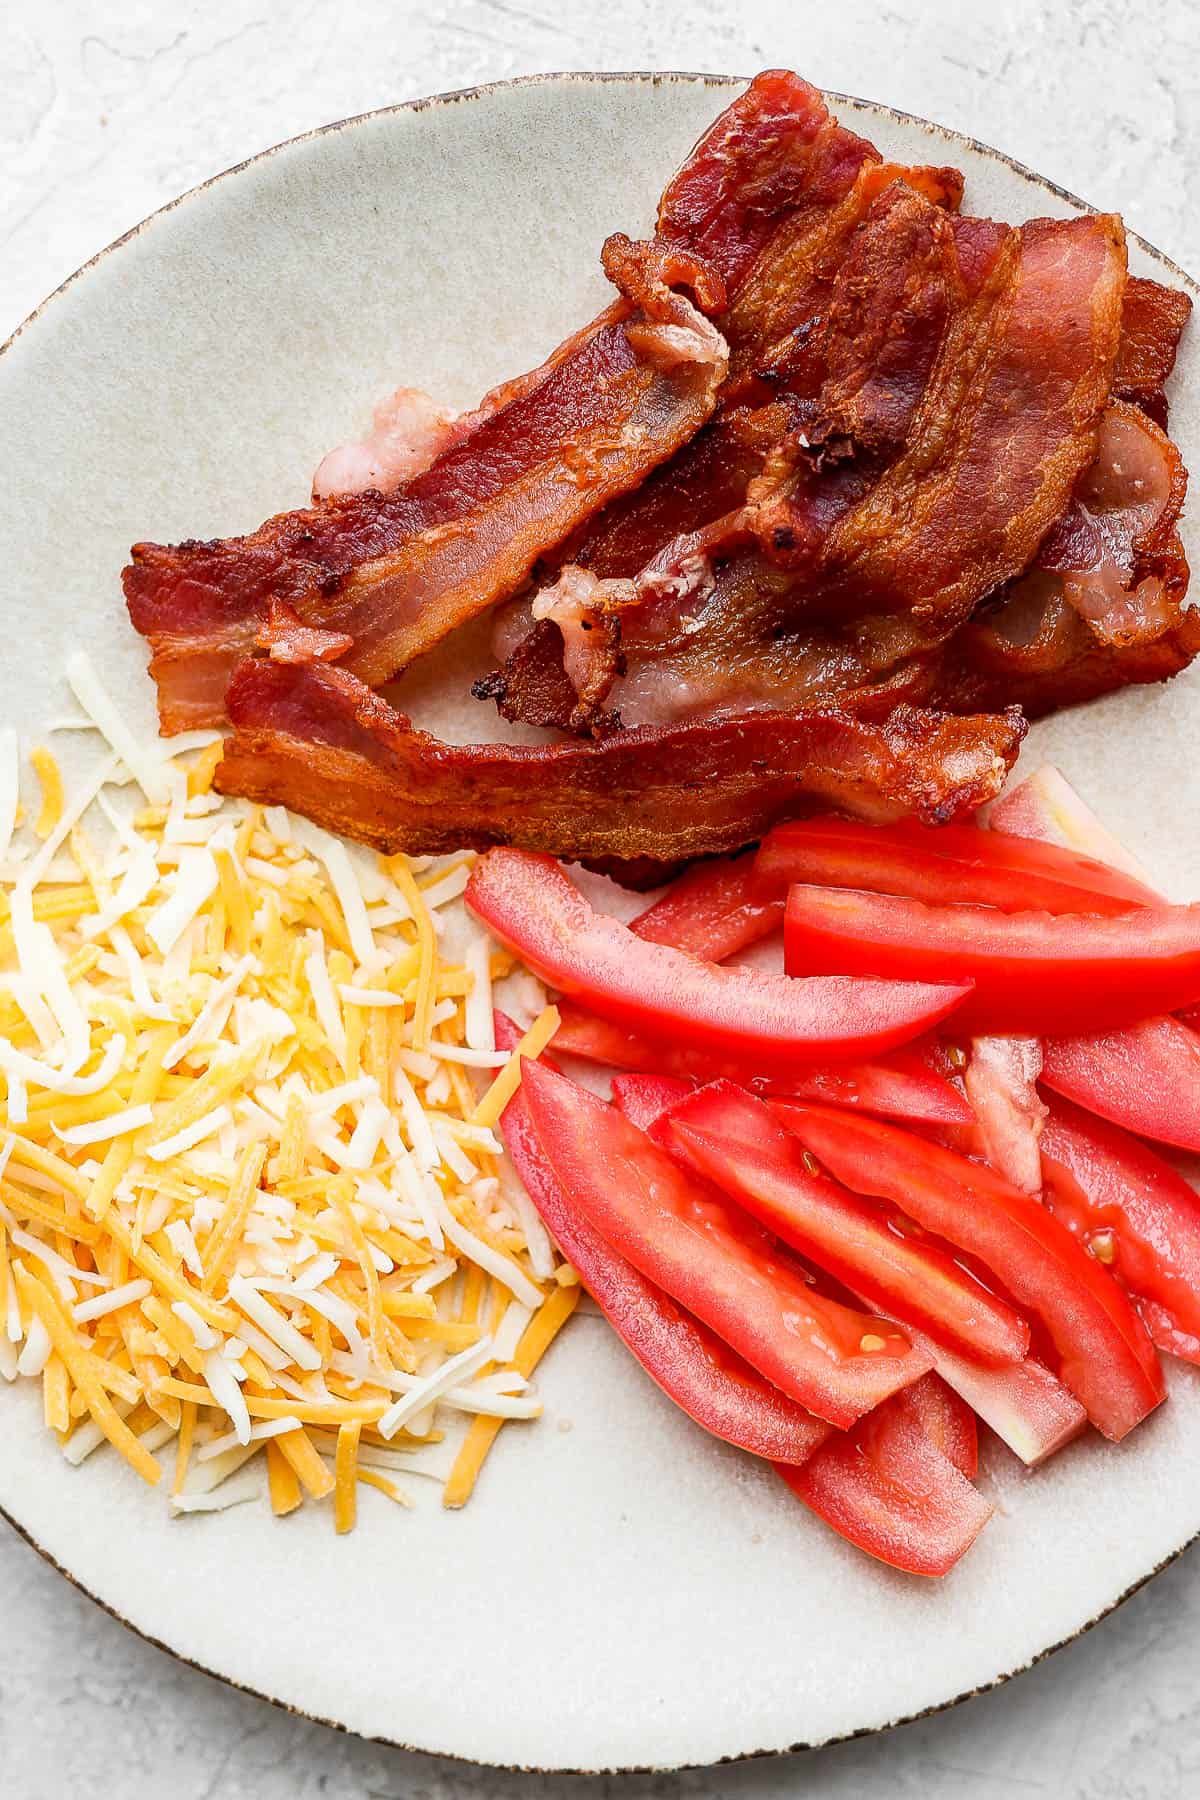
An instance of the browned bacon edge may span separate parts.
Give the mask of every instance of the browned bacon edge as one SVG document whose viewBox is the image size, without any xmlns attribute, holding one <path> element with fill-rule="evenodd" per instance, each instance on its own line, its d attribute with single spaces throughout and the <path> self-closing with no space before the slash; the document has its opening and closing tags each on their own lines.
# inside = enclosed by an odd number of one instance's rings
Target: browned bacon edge
<svg viewBox="0 0 1200 1800">
<path fill-rule="evenodd" d="M 1134 402 L 1159 425 L 1166 428 L 1168 407 L 1164 388 L 1175 364 L 1180 338 L 1192 311 L 1192 299 L 1185 293 L 1145 278 L 1131 276 L 1127 284 L 1123 308 L 1121 345 L 1113 384 L 1113 397 Z"/>
<path fill-rule="evenodd" d="M 882 723 L 867 722 L 833 708 L 792 714 L 765 714 L 699 726 L 623 733 L 602 743 L 563 742 L 543 747 L 445 744 L 422 732 L 351 674 L 335 667 L 246 660 L 236 672 L 228 693 L 233 732 L 217 774 L 222 792 L 286 805 L 325 826 L 385 851 L 421 854 L 506 843 L 587 862 L 646 859 L 661 866 L 742 847 L 783 818 L 827 805 L 879 821 L 914 815 L 935 823 L 969 811 L 999 792 L 1026 730 L 1017 712 L 974 719 L 950 718 L 900 706 Z"/>
</svg>

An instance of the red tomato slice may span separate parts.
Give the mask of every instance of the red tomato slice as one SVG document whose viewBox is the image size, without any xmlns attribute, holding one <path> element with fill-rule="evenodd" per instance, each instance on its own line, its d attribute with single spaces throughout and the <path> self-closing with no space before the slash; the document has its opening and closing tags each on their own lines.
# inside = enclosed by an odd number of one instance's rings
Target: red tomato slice
<svg viewBox="0 0 1200 1800">
<path fill-rule="evenodd" d="M 553 1039 L 556 1050 L 597 1064 L 682 1080 L 709 1081 L 726 1078 L 759 1091 L 777 1090 L 798 1098 L 812 1099 L 924 1123 L 949 1125 L 973 1123 L 974 1114 L 962 1095 L 937 1068 L 934 1041 L 924 1039 L 867 1062 L 839 1062 L 785 1076 L 764 1078 L 750 1064 L 697 1052 L 686 1045 L 654 1042 L 568 1002 L 560 1004 L 561 1023 Z"/>
<path fill-rule="evenodd" d="M 669 1077 L 646 1074 L 621 1074 L 614 1078 L 612 1084 L 613 1103 L 626 1119 L 648 1133 L 660 1117 L 693 1092 L 693 1083 Z"/>
<path fill-rule="evenodd" d="M 1022 1360 L 1029 1347 L 1029 1328 L 1007 1304 L 986 1290 L 942 1248 L 908 1235 L 877 1206 L 864 1201 L 812 1166 L 795 1138 L 776 1121 L 763 1103 L 729 1083 L 717 1083 L 684 1097 L 656 1122 L 654 1140 L 675 1149 L 701 1176 L 713 1182 L 770 1231 L 855 1292 L 866 1303 L 905 1325 L 911 1324 L 975 1361 L 993 1366 Z"/>
<path fill-rule="evenodd" d="M 936 1373 L 931 1373 L 905 1391 L 917 1413 L 922 1428 L 929 1439 L 969 1481 L 974 1481 L 978 1471 L 978 1435 L 975 1415 L 970 1406 Z"/>
<path fill-rule="evenodd" d="M 793 1492 L 842 1536 L 872 1556 L 899 1570 L 930 1577 L 946 1575 L 974 1541 L 994 1510 L 927 1431 L 927 1411 L 911 1388 L 882 1404 L 847 1435 L 833 1438 L 800 1468 L 780 1465 L 778 1471 Z"/>
<path fill-rule="evenodd" d="M 1043 1067 L 1043 1048 L 1037 1039 L 995 1036 L 973 1038 L 970 1056 L 964 1075 L 965 1092 L 978 1122 L 980 1142 L 985 1160 L 1022 1192 L 1040 1195 L 1042 1180 L 1038 1140 L 1046 1110 L 1035 1085 Z"/>
<path fill-rule="evenodd" d="M 754 858 L 746 856 L 698 864 L 677 880 L 658 901 L 632 921 L 629 929 L 646 940 L 666 944 L 710 962 L 721 962 L 782 928 L 784 909 L 783 897 L 764 897 L 754 886 Z"/>
<path fill-rule="evenodd" d="M 1182 1007 L 1200 998 L 1200 906 L 1143 908 L 1115 917 L 1003 912 L 994 907 L 963 905 L 931 906 L 915 900 L 848 890 L 795 886 L 789 892 L 785 936 L 787 969 L 793 975 L 843 974 L 907 981 L 947 978 L 975 984 L 954 1023 L 976 1032 L 1058 1036 L 1112 1028 Z"/>
<path fill-rule="evenodd" d="M 891 1048 L 947 1014 L 969 991 L 965 986 L 817 980 L 799 982 L 745 968 L 722 969 L 664 945 L 644 941 L 615 919 L 597 913 L 551 858 L 509 849 L 494 849 L 476 862 L 466 892 L 467 904 L 500 940 L 561 991 L 584 999 L 591 1009 L 650 1036 L 684 1039 L 709 1052 L 744 1059 L 765 1071 L 785 1072 L 833 1053 L 850 1057 L 865 1050 Z"/>
<path fill-rule="evenodd" d="M 1050 1039 L 1045 1043 L 1042 1083 L 1094 1113 L 1139 1134 L 1186 1149 L 1200 1151 L 1200 1035 L 1172 1016 L 1166 1015 L 1117 1031 L 1082 1037 Z"/>
<path fill-rule="evenodd" d="M 777 894 L 796 883 L 874 891 L 942 904 L 959 901 L 1019 912 L 1118 914 L 1140 906 L 1161 905 L 1159 898 L 1139 882 L 1097 860 L 1055 845 L 989 832 L 972 825 L 923 826 L 912 822 L 879 827 L 848 820 L 819 818 L 790 822 L 776 827 L 763 842 L 753 865 L 761 896 Z"/>
<path fill-rule="evenodd" d="M 1001 1368 L 985 1368 L 955 1354 L 914 1331 L 914 1342 L 931 1353 L 937 1373 L 962 1401 L 1028 1466 L 1037 1466 L 1079 1435 L 1088 1422 L 1084 1408 L 1053 1374 L 1033 1357 Z"/>
<path fill-rule="evenodd" d="M 1126 876 L 1151 897 L 1146 904 L 1160 904 L 1163 898 L 1149 884 L 1145 871 L 1106 827 L 1056 767 L 1046 763 L 993 804 L 988 811 L 988 825 L 992 832 L 1045 842 L 1084 856 Z"/>
<path fill-rule="evenodd" d="M 1046 1201 L 1056 1215 L 1135 1297 L 1135 1305 L 1157 1347 L 1200 1364 L 1200 1197 L 1169 1164 L 1120 1129 L 1092 1117 L 1067 1102 L 1054 1099 L 1043 1134 L 1043 1163 L 1047 1181 Z"/>
<path fill-rule="evenodd" d="M 571 1204 L 545 1156 L 531 1122 L 524 1092 L 519 1089 L 501 1117 L 500 1131 L 516 1171 L 543 1220 L 615 1331 L 662 1391 L 707 1432 L 763 1458 L 790 1463 L 802 1461 L 830 1436 L 831 1428 L 781 1393 L 697 1320 L 688 1315 L 605 1242 Z M 503 1015 L 497 1015 L 497 1042 L 500 1048 L 514 1048 L 521 1034 Z"/>
<path fill-rule="evenodd" d="M 1082 1403 L 1093 1421 L 1106 1436 L 1119 1440 L 1165 1397 L 1162 1373 L 1154 1348 L 1124 1294 L 1058 1219 L 987 1168 L 945 1148 L 878 1121 L 816 1107 L 774 1102 L 771 1109 L 835 1175 L 854 1189 L 894 1201 L 924 1227 L 978 1259 L 1000 1281 L 1022 1309 L 1042 1318 L 1061 1362 L 1061 1378 Z"/>
<path fill-rule="evenodd" d="M 522 1083 L 533 1125 L 545 1153 L 570 1202 L 598 1234 L 646 1277 L 719 1335 L 777 1388 L 819 1417 L 844 1429 L 887 1396 L 923 1374 L 930 1364 L 895 1326 L 819 1295 L 800 1266 L 777 1251 L 765 1232 L 704 1184 L 691 1177 L 618 1112 L 549 1069 L 533 1062 L 524 1064 Z"/>
</svg>

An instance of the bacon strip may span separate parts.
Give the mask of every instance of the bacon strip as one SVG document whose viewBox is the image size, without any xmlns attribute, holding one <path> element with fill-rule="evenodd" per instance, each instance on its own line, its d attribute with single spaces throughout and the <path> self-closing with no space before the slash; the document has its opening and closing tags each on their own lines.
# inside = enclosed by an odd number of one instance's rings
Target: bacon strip
<svg viewBox="0 0 1200 1800">
<path fill-rule="evenodd" d="M 602 743 L 566 742 L 545 746 L 447 745 L 421 732 L 351 674 L 341 668 L 247 659 L 234 674 L 227 703 L 234 730 L 217 775 L 220 791 L 279 803 L 385 852 L 431 853 L 503 843 L 593 862 L 646 859 L 659 866 L 731 850 L 756 839 L 777 820 L 831 805 L 877 821 L 913 815 L 937 822 L 967 811 L 999 793 L 1026 729 L 1017 714 L 970 719 L 940 717 L 900 706 L 880 725 L 834 710 L 776 714 L 676 730 L 624 732 Z"/>
<path fill-rule="evenodd" d="M 272 604 L 286 606 L 304 627 L 353 639 L 346 664 L 366 680 L 381 683 L 452 628 L 525 584 L 536 558 L 684 443 L 711 412 L 727 360 L 721 335 L 673 284 L 689 283 L 704 308 L 720 308 L 721 281 L 693 258 L 616 237 L 605 246 L 605 266 L 624 296 L 561 347 L 539 372 L 510 386 L 469 435 L 387 496 L 371 491 L 276 516 L 248 538 L 171 545 L 137 544 L 123 580 L 132 623 L 150 640 L 163 732 L 221 721 L 227 675 L 241 657 L 256 650 Z"/>
<path fill-rule="evenodd" d="M 1180 338 L 1192 311 L 1192 301 L 1186 293 L 1137 276 L 1128 279 L 1123 306 L 1121 343 L 1112 396 L 1134 402 L 1164 429 L 1167 422 L 1167 405 L 1164 389 L 1175 363 Z"/>
</svg>

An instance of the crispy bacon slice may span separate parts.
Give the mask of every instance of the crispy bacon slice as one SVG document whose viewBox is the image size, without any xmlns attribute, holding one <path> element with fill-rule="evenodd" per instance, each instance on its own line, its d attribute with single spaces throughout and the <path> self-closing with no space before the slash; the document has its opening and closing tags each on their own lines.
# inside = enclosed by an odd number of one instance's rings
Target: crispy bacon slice
<svg viewBox="0 0 1200 1800">
<path fill-rule="evenodd" d="M 1167 427 L 1167 402 L 1163 388 L 1174 367 L 1180 339 L 1192 311 L 1192 301 L 1186 293 L 1140 277 L 1130 277 L 1124 296 L 1121 343 L 1113 389 L 1114 398 L 1129 400 L 1143 409 L 1157 424 Z"/>
<path fill-rule="evenodd" d="M 254 650 L 272 603 L 283 603 L 308 628 L 352 637 L 347 663 L 367 681 L 382 682 L 460 622 L 524 585 L 536 558 L 685 442 L 711 412 L 727 360 L 721 335 L 675 286 L 689 284 L 703 308 L 720 309 L 721 280 L 692 257 L 615 237 L 605 247 L 604 266 L 623 294 L 593 324 L 563 344 L 541 370 L 509 387 L 468 436 L 387 496 L 371 491 L 278 516 L 247 538 L 170 546 L 137 544 L 123 578 L 131 620 L 150 641 L 163 732 L 221 721 L 227 674 L 240 657 Z"/>
<path fill-rule="evenodd" d="M 602 743 L 568 741 L 539 748 L 498 744 L 453 746 L 424 734 L 344 668 L 247 659 L 229 683 L 229 712 L 235 730 L 217 774 L 221 791 L 284 804 L 326 826 L 389 852 L 425 853 L 506 843 L 586 862 L 645 859 L 659 865 L 730 850 L 757 839 L 775 820 L 830 805 L 879 821 L 912 815 L 935 821 L 958 816 L 999 793 L 1026 729 L 1016 713 L 977 719 L 947 718 L 900 707 L 878 725 L 836 710 L 775 714 L 667 731 L 624 732 Z"/>
</svg>

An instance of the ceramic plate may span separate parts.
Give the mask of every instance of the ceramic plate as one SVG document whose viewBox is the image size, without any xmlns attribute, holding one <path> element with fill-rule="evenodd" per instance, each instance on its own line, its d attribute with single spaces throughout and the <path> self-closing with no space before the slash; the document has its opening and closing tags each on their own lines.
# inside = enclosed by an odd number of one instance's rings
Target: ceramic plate
<svg viewBox="0 0 1200 1800">
<path fill-rule="evenodd" d="M 1174 1370 L 1171 1399 L 1125 1447 L 1079 1444 L 1034 1477 L 997 1453 L 983 1478 L 1001 1511 L 964 1564 L 940 1586 L 894 1575 L 851 1550 L 795 1505 L 768 1470 L 700 1434 L 662 1399 L 597 1317 L 578 1318 L 539 1373 L 546 1417 L 504 1432 L 470 1507 L 443 1514 L 435 1491 L 410 1515 L 364 1492 L 361 1529 L 339 1541 L 323 1508 L 277 1524 L 263 1505 L 180 1522 L 107 1451 L 73 1472 L 43 1434 L 35 1384 L 0 1394 L 0 1508 L 66 1573 L 138 1631 L 228 1681 L 366 1735 L 488 1762 L 579 1769 L 692 1764 L 837 1739 L 932 1709 L 1022 1669 L 1105 1612 L 1200 1531 L 1200 1384 Z M 372 403 L 403 379 L 465 406 L 496 380 L 528 367 L 605 302 L 597 251 L 611 229 L 647 230 L 660 185 L 737 86 L 707 77 L 575 75 L 508 84 L 370 115 L 279 147 L 185 196 L 88 265 L 19 331 L 0 360 L 0 544 L 10 648 L 0 678 L 0 713 L 32 732 L 66 709 L 61 670 L 69 646 L 82 641 L 140 720 L 152 717 L 142 649 L 127 627 L 117 577 L 131 539 L 232 533 L 304 498 L 320 454 L 366 423 Z M 1172 892 L 1200 895 L 1200 832 L 1179 828 L 1200 746 L 1196 671 L 1160 691 L 1137 690 L 1037 728 L 1026 758 L 1054 757 Z M 1081 204 L 1001 156 L 915 119 L 841 99 L 840 116 L 897 159 L 961 164 L 970 210 L 1007 218 L 1076 212 Z M 467 649 L 408 683 L 419 719 L 461 736 L 488 731 L 490 712 L 465 699 Z M 1175 384 L 1175 433 L 1200 467 L 1200 336 L 1194 327 Z M 1180 273 L 1136 241 L 1134 267 L 1179 283 Z"/>
</svg>

